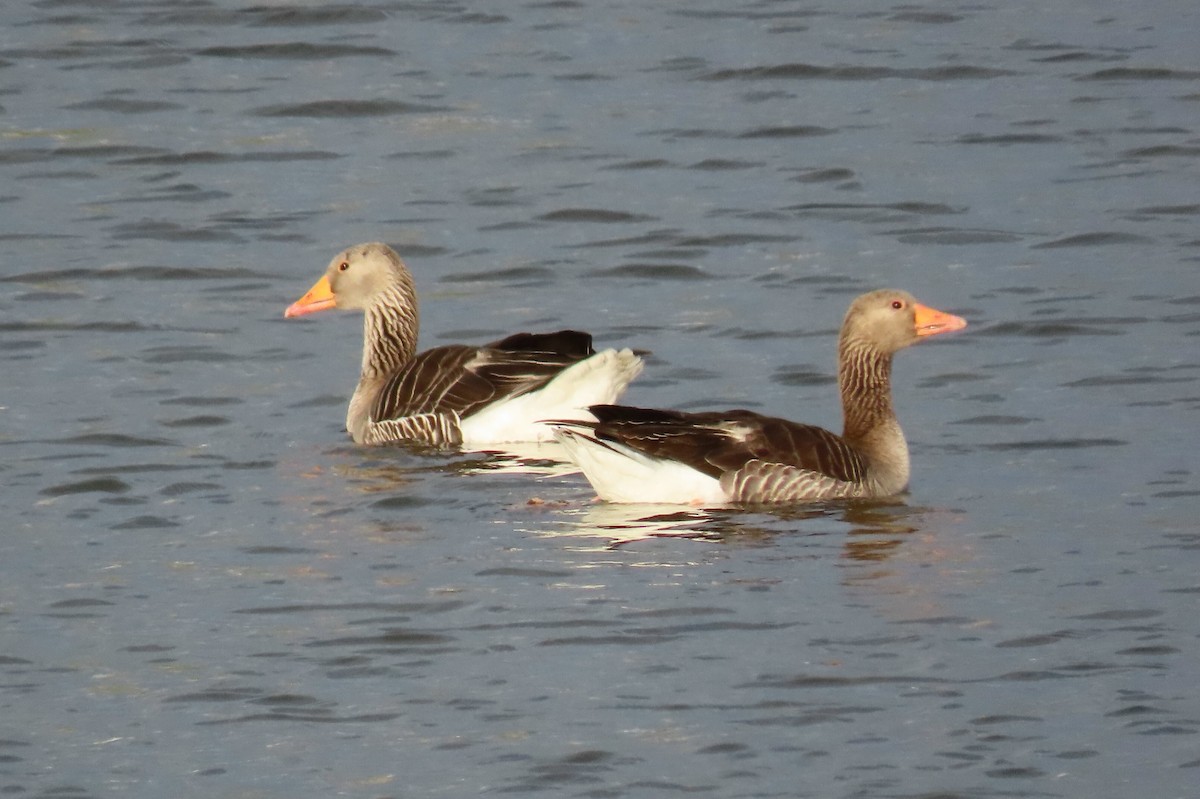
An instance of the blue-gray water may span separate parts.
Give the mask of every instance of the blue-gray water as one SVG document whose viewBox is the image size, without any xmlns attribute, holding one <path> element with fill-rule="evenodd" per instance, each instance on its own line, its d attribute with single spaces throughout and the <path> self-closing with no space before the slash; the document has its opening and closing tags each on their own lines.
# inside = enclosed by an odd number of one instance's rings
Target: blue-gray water
<svg viewBox="0 0 1200 799">
<path fill-rule="evenodd" d="M 0 794 L 33 797 L 456 797 L 497 794 L 584 797 L 1193 797 L 1200 782 L 1200 487 L 1196 432 L 1200 405 L 1200 57 L 1200 12 L 1193 1 L 888 5 L 864 2 L 204 3 L 43 1 L 0 9 L 0 358 L 0 481 Z M 377 238 L 393 243 L 411 263 L 422 295 L 424 346 L 575 325 L 600 343 L 653 351 L 626 400 L 657 407 L 747 407 L 837 428 L 833 341 L 848 299 L 866 288 L 897 286 L 971 321 L 968 330 L 906 350 L 896 361 L 897 406 L 915 458 L 912 492 L 897 503 L 768 514 L 597 506 L 581 477 L 511 474 L 486 458 L 354 448 L 340 425 L 360 356 L 360 320 L 345 314 L 284 321 L 282 313 L 344 245 Z"/>
</svg>

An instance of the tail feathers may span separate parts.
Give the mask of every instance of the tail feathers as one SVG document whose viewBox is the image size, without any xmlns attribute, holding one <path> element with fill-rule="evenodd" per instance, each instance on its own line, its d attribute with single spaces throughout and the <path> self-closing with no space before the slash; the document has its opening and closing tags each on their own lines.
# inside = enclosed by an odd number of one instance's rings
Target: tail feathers
<svg viewBox="0 0 1200 799">
<path fill-rule="evenodd" d="M 617 350 L 609 349 L 600 352 L 565 369 L 542 388 L 495 403 L 463 419 L 461 425 L 464 446 L 519 441 L 549 441 L 554 436 L 544 420 L 552 419 L 596 421 L 587 410 L 589 405 L 614 403 L 644 367 L 643 360 L 630 349 Z"/>
<path fill-rule="evenodd" d="M 588 406 L 610 404 L 622 395 L 632 380 L 640 374 L 644 366 L 642 359 L 629 349 L 618 350 L 608 349 L 577 363 L 564 370 L 537 393 L 546 409 L 561 409 L 569 414 L 561 418 L 593 421 L 594 417 L 585 411 Z"/>
<path fill-rule="evenodd" d="M 641 503 L 679 503 L 711 506 L 726 504 L 729 499 L 718 480 L 676 461 L 655 458 L 618 442 L 598 439 L 594 436 L 586 423 L 574 424 L 568 421 L 552 424 L 554 435 L 591 484 L 601 499 L 612 502 Z"/>
</svg>

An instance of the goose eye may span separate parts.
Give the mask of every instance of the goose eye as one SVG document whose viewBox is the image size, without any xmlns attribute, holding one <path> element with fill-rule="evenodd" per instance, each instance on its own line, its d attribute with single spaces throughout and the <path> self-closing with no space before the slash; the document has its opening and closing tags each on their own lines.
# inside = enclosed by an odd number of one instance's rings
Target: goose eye
<svg viewBox="0 0 1200 799">
<path fill-rule="evenodd" d="M 904 306 L 903 302 L 899 300 L 893 300 L 891 304 L 892 309 L 901 310 Z"/>
<path fill-rule="evenodd" d="M 338 266 L 339 271 L 345 272 L 349 269 L 349 263 L 343 260 Z"/>
</svg>

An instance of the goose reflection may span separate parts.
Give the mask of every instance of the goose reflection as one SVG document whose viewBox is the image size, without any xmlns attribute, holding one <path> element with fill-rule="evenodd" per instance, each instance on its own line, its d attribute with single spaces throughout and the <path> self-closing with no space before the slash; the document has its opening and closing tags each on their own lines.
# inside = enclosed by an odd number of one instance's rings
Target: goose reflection
<svg viewBox="0 0 1200 799">
<path fill-rule="evenodd" d="M 847 560 L 868 563 L 885 561 L 896 553 L 908 537 L 924 528 L 920 518 L 926 509 L 910 507 L 898 499 L 880 501 L 833 502 L 784 508 L 726 507 L 717 509 L 681 508 L 677 505 L 594 503 L 581 506 L 560 506 L 557 510 L 562 523 L 553 528 L 536 531 L 543 536 L 590 538 L 604 540 L 606 548 L 615 549 L 644 539 L 669 537 L 711 541 L 743 547 L 773 545 L 779 537 L 799 534 L 818 536 L 836 534 L 846 536 L 841 556 Z"/>
</svg>

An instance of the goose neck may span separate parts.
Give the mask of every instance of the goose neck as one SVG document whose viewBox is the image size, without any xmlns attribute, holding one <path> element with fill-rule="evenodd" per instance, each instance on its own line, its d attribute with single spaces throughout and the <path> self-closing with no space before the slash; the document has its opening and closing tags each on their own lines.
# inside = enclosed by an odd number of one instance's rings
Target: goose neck
<svg viewBox="0 0 1200 799">
<path fill-rule="evenodd" d="M 892 404 L 891 379 L 892 356 L 860 340 L 843 338 L 839 346 L 839 381 L 844 417 L 844 437 L 852 441 L 860 441 L 870 437 L 877 428 L 897 424 Z"/>
<path fill-rule="evenodd" d="M 418 326 L 418 314 L 415 302 L 412 298 L 405 298 L 401 286 L 386 292 L 381 298 L 366 309 L 364 316 L 364 344 L 361 377 L 363 381 L 386 377 L 413 358 L 416 350 Z"/>
</svg>

